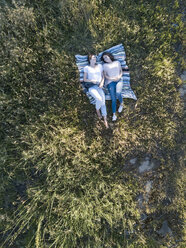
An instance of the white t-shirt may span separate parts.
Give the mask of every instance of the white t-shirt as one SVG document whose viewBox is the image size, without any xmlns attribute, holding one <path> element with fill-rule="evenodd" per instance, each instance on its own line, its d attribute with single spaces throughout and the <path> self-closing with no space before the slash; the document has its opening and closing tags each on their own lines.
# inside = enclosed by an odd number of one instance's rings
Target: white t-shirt
<svg viewBox="0 0 186 248">
<path fill-rule="evenodd" d="M 112 78 L 116 77 L 120 75 L 121 67 L 121 65 L 119 61 L 114 61 L 110 63 L 104 63 L 103 65 L 103 69 L 106 74 L 107 75 Z M 107 80 L 106 81 L 106 85 L 111 82 L 113 81 Z"/>
<path fill-rule="evenodd" d="M 87 66 L 84 67 L 84 72 L 88 73 L 87 74 L 87 79 L 94 80 L 95 80 L 99 83 L 101 82 L 102 78 L 102 76 L 103 68 L 101 64 L 96 65 L 95 67 Z"/>
</svg>

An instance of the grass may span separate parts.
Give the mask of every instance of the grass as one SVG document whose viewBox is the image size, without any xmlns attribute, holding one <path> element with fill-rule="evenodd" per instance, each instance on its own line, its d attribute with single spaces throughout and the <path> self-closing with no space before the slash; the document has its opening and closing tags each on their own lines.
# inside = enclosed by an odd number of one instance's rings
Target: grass
<svg viewBox="0 0 186 248">
<path fill-rule="evenodd" d="M 182 44 L 183 34 L 183 23 L 182 19 L 183 1 L 163 1 L 155 2 L 130 0 L 126 1 L 73 1 L 69 0 L 61 1 L 23 1 L 2 1 L 1 6 L 1 17 L 2 29 L 0 34 L 1 58 L 1 89 L 0 93 L 1 109 L 1 146 L 0 221 L 0 247 L 125 247 L 129 248 L 144 247 L 184 247 L 184 231 L 183 227 L 184 211 L 184 178 L 182 173 L 184 156 L 183 131 L 183 103 L 179 96 L 178 89 L 181 83 L 176 73 L 184 67 L 182 57 L 183 47 L 177 51 L 178 44 Z M 79 82 L 79 77 L 74 57 L 76 53 L 85 54 L 89 51 L 96 53 L 119 43 L 123 43 L 126 51 L 128 65 L 130 69 L 132 86 L 138 98 L 137 105 L 129 100 L 125 99 L 125 108 L 117 123 L 113 124 L 109 130 L 105 130 L 103 125 L 95 119 L 95 110 L 81 90 Z M 128 161 L 135 156 L 140 162 L 147 155 L 156 160 L 159 168 L 153 173 L 148 173 L 141 177 L 131 168 L 127 169 Z M 153 187 L 149 202 L 146 206 L 147 220 L 141 224 L 137 196 L 143 191 L 144 183 L 149 179 L 153 181 Z M 156 234 L 164 220 L 168 220 L 174 236 L 162 237 Z M 111 105 L 107 102 L 108 112 L 111 116 Z"/>
</svg>

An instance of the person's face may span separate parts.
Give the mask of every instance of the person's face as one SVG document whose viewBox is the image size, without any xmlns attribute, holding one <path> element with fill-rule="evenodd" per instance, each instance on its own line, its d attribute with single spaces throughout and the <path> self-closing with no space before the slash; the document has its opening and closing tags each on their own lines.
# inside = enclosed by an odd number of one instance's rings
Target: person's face
<svg viewBox="0 0 186 248">
<path fill-rule="evenodd" d="M 106 63 L 112 62 L 112 61 L 108 55 L 104 55 L 103 58 Z"/>
<path fill-rule="evenodd" d="M 90 60 L 90 63 L 96 63 L 96 57 L 97 56 L 93 55 Z"/>
</svg>

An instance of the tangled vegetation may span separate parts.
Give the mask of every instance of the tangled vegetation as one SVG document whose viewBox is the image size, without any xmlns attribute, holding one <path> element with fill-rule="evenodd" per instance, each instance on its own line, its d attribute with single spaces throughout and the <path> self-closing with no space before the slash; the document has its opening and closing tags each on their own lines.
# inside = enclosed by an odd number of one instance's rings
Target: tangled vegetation
<svg viewBox="0 0 186 248">
<path fill-rule="evenodd" d="M 52 0 L 5 0 L 0 3 L 0 19 L 1 23 L 0 40 L 0 100 L 1 104 L 0 131 L 0 176 L 0 247 L 21 248 L 43 248 L 48 247 L 55 248 L 97 247 L 104 248 L 125 247 L 129 248 L 172 247 L 184 247 L 183 212 L 184 204 L 183 147 L 183 103 L 179 95 L 178 88 L 182 82 L 177 75 L 183 67 L 182 48 L 183 30 L 183 2 L 176 0 L 162 0 L 158 1 L 136 0 Z M 78 54 L 97 53 L 122 42 L 125 48 L 131 77 L 131 85 L 138 98 L 137 105 L 131 100 L 125 99 L 125 108 L 117 123 L 111 125 L 108 131 L 96 118 L 94 106 L 90 105 L 79 84 L 79 77 L 74 55 Z M 149 217 L 145 224 L 141 224 L 137 196 L 142 190 L 142 180 L 136 174 L 124 169 L 129 159 L 136 157 L 141 159 L 147 154 L 155 159 L 159 166 L 153 177 L 155 188 L 152 193 L 148 213 Z M 164 219 L 168 219 L 174 235 L 162 237 L 156 232 Z M 111 116 L 111 106 L 107 102 L 108 111 Z M 169 199 L 170 204 L 164 205 L 164 199 Z"/>
</svg>

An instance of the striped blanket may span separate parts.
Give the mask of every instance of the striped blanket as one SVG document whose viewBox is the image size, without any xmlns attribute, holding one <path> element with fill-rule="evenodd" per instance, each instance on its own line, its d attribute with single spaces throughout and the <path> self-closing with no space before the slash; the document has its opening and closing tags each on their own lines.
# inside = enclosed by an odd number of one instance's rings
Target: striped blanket
<svg viewBox="0 0 186 248">
<path fill-rule="evenodd" d="M 137 99 L 133 91 L 130 86 L 130 76 L 128 67 L 126 64 L 126 60 L 125 62 L 126 57 L 123 45 L 121 44 L 114 46 L 102 52 L 97 55 L 96 58 L 98 64 L 103 64 L 103 61 L 101 61 L 101 57 L 103 53 L 104 52 L 109 52 L 113 55 L 115 60 L 118 60 L 121 64 L 123 72 L 123 77 L 122 75 L 123 82 L 122 97 L 125 98 L 130 98 L 136 100 L 138 100 Z M 83 89 L 89 99 L 91 104 L 95 104 L 95 100 L 86 90 L 83 84 L 84 67 L 89 64 L 88 61 L 88 56 L 86 55 L 75 55 L 76 61 L 77 66 L 80 74 L 80 81 Z M 107 87 L 103 87 L 104 93 L 105 91 L 105 96 L 106 100 L 111 100 L 111 97 Z"/>
</svg>

